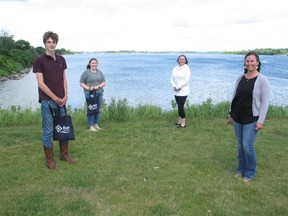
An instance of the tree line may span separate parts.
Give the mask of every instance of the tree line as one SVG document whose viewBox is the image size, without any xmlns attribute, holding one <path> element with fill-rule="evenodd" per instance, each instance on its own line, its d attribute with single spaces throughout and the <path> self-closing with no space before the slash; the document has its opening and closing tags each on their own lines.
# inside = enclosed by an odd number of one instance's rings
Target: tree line
<svg viewBox="0 0 288 216">
<path fill-rule="evenodd" d="M 45 48 L 40 46 L 36 47 L 31 46 L 29 42 L 25 40 L 21 39 L 16 41 L 14 40 L 14 36 L 9 34 L 6 30 L 0 30 L 0 77 L 4 77 L 14 73 L 18 73 L 22 71 L 26 68 L 31 67 L 35 58 L 45 52 Z M 72 52 L 63 48 L 59 49 L 56 49 L 56 53 L 63 55 L 64 54 L 72 54 Z"/>
<path fill-rule="evenodd" d="M 258 49 L 251 50 L 233 51 L 226 51 L 223 53 L 228 54 L 245 54 L 250 51 L 255 51 L 257 54 L 262 55 L 288 55 L 288 48 L 272 49 L 274 48 L 256 48 Z"/>
</svg>

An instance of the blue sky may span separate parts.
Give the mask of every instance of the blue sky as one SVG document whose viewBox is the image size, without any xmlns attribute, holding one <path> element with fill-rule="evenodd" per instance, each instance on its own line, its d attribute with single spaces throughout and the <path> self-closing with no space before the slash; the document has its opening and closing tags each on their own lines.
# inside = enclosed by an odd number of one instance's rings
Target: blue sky
<svg viewBox="0 0 288 216">
<path fill-rule="evenodd" d="M 32 46 L 43 46 L 42 37 L 44 32 L 50 30 L 57 32 L 60 38 L 58 48 L 64 48 L 76 51 L 136 50 L 143 51 L 165 51 L 169 50 L 182 51 L 207 51 L 242 50 L 258 48 L 288 48 L 288 8 L 286 4 L 287 0 L 207 0 L 104 0 L 0 0 L 0 29 L 6 30 L 13 35 L 15 40 L 22 39 L 29 41 Z"/>
</svg>

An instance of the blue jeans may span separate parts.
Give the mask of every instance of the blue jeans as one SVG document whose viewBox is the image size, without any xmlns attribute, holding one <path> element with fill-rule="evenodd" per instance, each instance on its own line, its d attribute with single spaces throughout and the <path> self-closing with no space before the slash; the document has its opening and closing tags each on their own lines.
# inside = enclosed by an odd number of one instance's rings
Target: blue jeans
<svg viewBox="0 0 288 216">
<path fill-rule="evenodd" d="M 65 112 L 65 108 L 61 106 L 59 111 L 59 107 L 54 101 L 50 100 L 42 100 L 41 103 L 42 124 L 42 143 L 45 147 L 49 148 L 53 148 L 52 137 L 53 139 L 53 117 L 49 108 L 49 104 L 55 114 L 56 115 L 64 116 L 66 114 Z M 67 143 L 68 143 L 68 141 L 64 142 Z"/>
<path fill-rule="evenodd" d="M 238 167 L 237 172 L 243 175 L 247 178 L 251 179 L 255 178 L 256 174 L 256 154 L 254 146 L 254 143 L 257 133 L 256 129 L 255 131 L 256 122 L 255 122 L 248 124 L 240 124 L 234 121 L 233 120 L 233 125 L 235 133 L 237 138 L 238 144 Z"/>
<path fill-rule="evenodd" d="M 98 124 L 99 122 L 99 114 L 94 114 L 96 115 L 88 115 L 87 118 L 88 123 L 89 127 L 93 126 L 94 124 Z M 94 97 L 99 96 L 99 102 L 98 107 L 99 105 L 99 110 L 100 110 L 103 98 L 103 93 L 94 93 Z M 85 98 L 89 98 L 89 94 L 85 94 Z"/>
</svg>

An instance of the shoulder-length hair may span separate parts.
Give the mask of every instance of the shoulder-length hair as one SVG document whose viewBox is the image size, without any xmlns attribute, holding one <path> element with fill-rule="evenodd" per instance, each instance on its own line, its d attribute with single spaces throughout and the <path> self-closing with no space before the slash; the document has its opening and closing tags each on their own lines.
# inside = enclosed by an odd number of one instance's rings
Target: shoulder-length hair
<svg viewBox="0 0 288 216">
<path fill-rule="evenodd" d="M 188 66 L 188 60 L 186 56 L 182 54 L 183 55 L 178 56 L 177 61 L 177 63 L 179 63 L 179 59 L 180 57 L 184 57 L 185 58 L 185 62 Z"/>
<path fill-rule="evenodd" d="M 92 61 L 96 61 L 98 64 L 98 60 L 95 58 L 91 58 L 89 61 L 87 66 L 86 69 L 90 69 L 90 64 Z"/>
<path fill-rule="evenodd" d="M 245 61 L 247 57 L 251 55 L 255 56 L 256 60 L 258 63 L 258 68 L 257 70 L 260 74 L 261 67 L 261 63 L 259 55 L 254 51 L 251 51 L 247 53 L 244 58 L 244 73 L 245 75 L 248 71 L 245 67 Z"/>
</svg>

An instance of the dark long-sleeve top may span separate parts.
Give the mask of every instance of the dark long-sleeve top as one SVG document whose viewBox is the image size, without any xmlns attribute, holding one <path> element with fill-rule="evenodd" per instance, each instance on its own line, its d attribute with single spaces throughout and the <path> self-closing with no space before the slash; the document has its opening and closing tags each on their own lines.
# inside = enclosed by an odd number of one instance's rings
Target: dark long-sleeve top
<svg viewBox="0 0 288 216">
<path fill-rule="evenodd" d="M 260 74 L 259 74 L 255 82 L 254 87 L 252 93 L 252 112 L 253 116 L 257 117 L 258 115 L 258 120 L 256 121 L 263 124 L 267 114 L 269 106 L 270 94 L 270 89 L 269 84 L 267 79 L 264 75 Z M 235 98 L 237 90 L 239 83 L 243 77 L 245 75 L 242 75 L 237 79 L 233 93 L 233 99 Z M 232 107 L 232 102 L 231 105 Z"/>
</svg>

